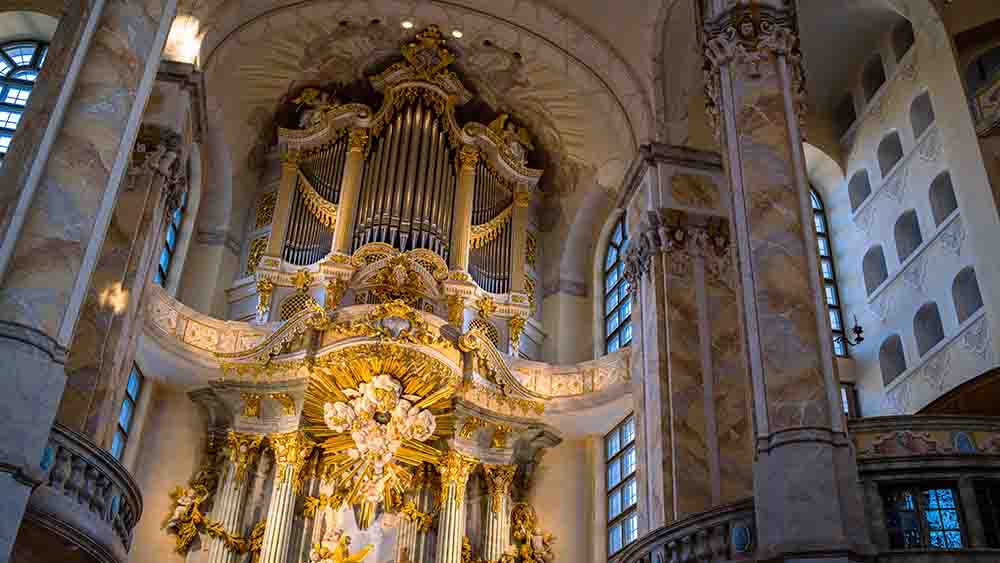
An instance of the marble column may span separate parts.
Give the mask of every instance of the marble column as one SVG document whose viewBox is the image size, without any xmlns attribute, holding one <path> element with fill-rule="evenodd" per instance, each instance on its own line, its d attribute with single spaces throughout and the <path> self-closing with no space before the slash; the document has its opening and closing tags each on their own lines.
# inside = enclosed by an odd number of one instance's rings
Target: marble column
<svg viewBox="0 0 1000 563">
<path fill-rule="evenodd" d="M 299 153 L 291 152 L 281 156 L 281 177 L 277 195 L 270 234 L 265 254 L 267 256 L 281 259 L 293 200 L 297 186 L 299 170 Z"/>
<path fill-rule="evenodd" d="M 454 205 L 454 216 L 449 253 L 449 265 L 452 270 L 468 271 L 471 234 L 472 227 L 471 223 L 476 167 L 480 157 L 479 150 L 471 146 L 462 146 L 458 158 L 459 174 Z"/>
<path fill-rule="evenodd" d="M 488 491 L 483 547 L 483 558 L 489 562 L 497 561 L 510 544 L 510 528 L 511 486 L 516 470 L 516 465 L 484 465 L 483 469 Z"/>
<path fill-rule="evenodd" d="M 0 304 L 0 357 L 4 358 L 3 377 L 6 391 L 0 399 L 0 417 L 6 429 L 0 441 L 0 492 L 6 507 L 0 519 L 0 562 L 7 561 L 64 386 L 66 357 L 111 218 L 146 103 L 155 80 L 160 55 L 176 9 L 176 0 L 122 0 L 115 2 L 94 0 L 68 3 L 40 76 L 0 174 Z"/>
<path fill-rule="evenodd" d="M 161 127 L 142 125 L 122 193 L 118 201 L 93 274 L 66 364 L 67 382 L 57 416 L 59 422 L 88 436 L 101 447 L 110 446 L 115 430 L 123 393 L 132 368 L 141 322 L 141 313 L 146 286 L 151 280 L 164 244 L 165 226 L 187 187 L 183 140 L 179 134 Z"/>
<path fill-rule="evenodd" d="M 858 523 L 864 521 L 854 453 L 838 413 L 839 389 L 817 258 L 800 128 L 804 97 L 803 80 L 794 11 L 788 0 L 762 0 L 753 3 L 712 0 L 704 4 L 705 52 L 708 62 L 707 89 L 732 189 L 732 212 L 735 226 L 754 405 L 756 440 L 754 487 L 758 545 L 756 558 L 772 561 L 811 561 L 821 556 L 830 561 L 859 561 L 872 551 L 866 532 Z"/>
<path fill-rule="evenodd" d="M 365 154 L 369 141 L 369 135 L 367 130 L 362 128 L 355 128 L 350 131 L 349 148 L 340 193 L 337 211 L 337 217 L 334 229 L 332 247 L 333 252 L 347 255 L 351 253 L 352 238 L 354 232 L 357 207 L 363 174 L 363 167 Z"/>
<path fill-rule="evenodd" d="M 268 439 L 275 456 L 275 476 L 266 519 L 266 523 L 259 563 L 285 563 L 288 557 L 294 512 L 296 502 L 299 474 L 303 469 L 315 445 L 305 434 L 297 431 L 289 433 L 269 435 Z"/>
<path fill-rule="evenodd" d="M 438 467 L 441 477 L 441 491 L 442 499 L 439 520 L 435 563 L 462 563 L 462 547 L 465 534 L 466 516 L 465 495 L 468 478 L 478 463 L 475 458 L 450 450 L 441 461 Z"/>
<path fill-rule="evenodd" d="M 530 193 L 520 186 L 514 194 L 514 207 L 511 220 L 512 233 L 511 242 L 512 247 L 511 258 L 511 281 L 510 292 L 526 293 L 526 270 L 527 266 L 526 251 L 530 198 Z"/>
<path fill-rule="evenodd" d="M 217 523 L 230 534 L 238 535 L 242 533 L 244 507 L 249 480 L 247 476 L 250 469 L 255 463 L 260 452 L 263 441 L 263 435 L 238 433 L 230 430 L 227 437 L 229 453 L 229 462 L 212 514 L 212 520 Z M 215 537 L 209 538 L 208 563 L 237 563 L 240 555 L 227 549 L 224 540 Z"/>
</svg>

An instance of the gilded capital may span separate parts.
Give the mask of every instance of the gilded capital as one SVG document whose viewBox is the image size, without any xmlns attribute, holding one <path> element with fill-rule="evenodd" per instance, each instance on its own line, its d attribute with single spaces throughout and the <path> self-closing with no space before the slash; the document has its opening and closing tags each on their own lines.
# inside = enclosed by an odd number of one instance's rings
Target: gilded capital
<svg viewBox="0 0 1000 563">
<path fill-rule="evenodd" d="M 528 207 L 530 203 L 531 196 L 530 192 L 526 191 L 522 189 L 518 189 L 518 190 L 514 192 L 514 204 L 518 207 Z"/>
<path fill-rule="evenodd" d="M 526 325 L 526 317 L 518 315 L 511 318 L 509 322 L 510 341 L 512 348 L 517 349 L 519 345 L 521 335 Z"/>
<path fill-rule="evenodd" d="M 293 149 L 281 155 L 280 160 L 284 168 L 294 170 L 298 169 L 299 165 L 303 159 L 301 152 Z"/>
<path fill-rule="evenodd" d="M 452 294 L 447 296 L 447 308 L 448 322 L 451 324 L 461 328 L 464 318 L 465 299 L 462 295 Z"/>
<path fill-rule="evenodd" d="M 478 463 L 478 459 L 459 453 L 451 449 L 441 460 L 437 468 L 442 478 L 442 487 L 450 484 L 454 484 L 458 486 L 458 490 L 464 494 L 464 488 L 470 475 Z"/>
<path fill-rule="evenodd" d="M 260 452 L 264 437 L 264 435 L 239 433 L 234 431 L 229 431 L 227 438 L 227 442 L 230 454 L 230 460 L 233 465 L 235 481 L 238 483 L 245 481 L 249 466 L 253 464 Z"/>
<path fill-rule="evenodd" d="M 352 152 L 364 152 L 368 145 L 370 138 L 368 130 L 364 128 L 354 128 L 350 130 L 349 143 L 349 147 Z"/>
<path fill-rule="evenodd" d="M 458 159 L 462 167 L 466 169 L 474 169 L 478 163 L 480 156 L 479 150 L 475 147 L 467 145 L 461 147 L 458 157 Z"/>
<path fill-rule="evenodd" d="M 294 431 L 287 433 L 269 435 L 268 440 L 273 450 L 278 468 L 277 478 L 282 482 L 287 476 L 284 471 L 288 466 L 292 468 L 292 478 L 297 480 L 298 475 L 305 465 L 316 444 L 310 438 L 300 431 Z"/>
<path fill-rule="evenodd" d="M 500 514 L 504 498 L 509 498 L 511 487 L 516 470 L 516 465 L 484 465 L 484 474 L 489 496 L 491 500 L 491 509 L 494 514 Z"/>
</svg>

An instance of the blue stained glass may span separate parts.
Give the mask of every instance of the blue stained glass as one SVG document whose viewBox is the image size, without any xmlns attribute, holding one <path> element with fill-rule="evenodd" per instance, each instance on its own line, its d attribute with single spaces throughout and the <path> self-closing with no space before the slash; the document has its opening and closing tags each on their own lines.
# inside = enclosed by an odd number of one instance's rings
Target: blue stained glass
<svg viewBox="0 0 1000 563">
<path fill-rule="evenodd" d="M 622 342 L 626 345 L 630 343 L 632 339 L 632 327 L 630 323 L 625 326 L 622 332 Z"/>
<path fill-rule="evenodd" d="M 5 49 L 5 51 L 15 64 L 19 66 L 25 66 L 29 65 L 36 49 L 34 45 L 16 45 Z"/>
<path fill-rule="evenodd" d="M 137 399 L 139 391 L 140 383 L 140 376 L 137 371 L 137 370 L 133 368 L 132 372 L 131 372 L 127 386 L 127 392 L 132 399 Z"/>
<path fill-rule="evenodd" d="M 621 244 L 623 240 L 624 234 L 624 222 L 619 222 L 616 226 L 612 241 L 616 246 Z"/>
<path fill-rule="evenodd" d="M 622 427 L 622 443 L 627 444 L 634 440 L 635 432 L 635 418 L 630 418 Z"/>
<path fill-rule="evenodd" d="M 167 246 L 173 251 L 175 249 L 176 241 L 176 229 L 173 224 L 172 224 L 167 227 L 166 242 Z"/>
<path fill-rule="evenodd" d="M 608 354 L 616 351 L 620 348 L 620 344 L 619 335 L 616 335 L 609 341 L 608 346 Z"/>
<path fill-rule="evenodd" d="M 605 309 L 605 313 L 608 314 L 617 306 L 618 302 L 618 292 L 612 292 L 606 297 Z"/>
<path fill-rule="evenodd" d="M 164 281 L 162 276 L 159 270 L 157 270 L 157 271 L 154 275 L 154 283 L 155 283 L 162 286 Z"/>
<path fill-rule="evenodd" d="M 35 71 L 27 70 L 17 72 L 12 75 L 13 78 L 33 82 L 37 80 L 38 73 Z"/>
<path fill-rule="evenodd" d="M 620 315 L 624 318 L 629 316 L 631 311 L 631 306 L 630 302 L 627 298 L 623 303 L 621 308 Z"/>
<path fill-rule="evenodd" d="M 608 250 L 605 263 L 605 269 L 608 269 L 614 266 L 615 262 L 617 261 L 618 255 L 617 251 L 614 247 L 610 247 Z"/>
<path fill-rule="evenodd" d="M 817 214 L 814 217 L 815 224 L 815 228 L 818 233 L 826 233 L 826 226 L 825 221 L 821 215 Z"/>
<path fill-rule="evenodd" d="M 120 460 L 124 448 L 125 442 L 124 437 L 119 430 L 117 431 L 114 437 L 111 449 L 111 453 L 116 459 Z"/>
<path fill-rule="evenodd" d="M 119 418 L 119 424 L 123 430 L 128 431 L 129 429 L 134 405 L 132 403 L 130 399 L 124 399 L 122 405 Z"/>
<path fill-rule="evenodd" d="M 925 519 L 930 530 L 939 530 L 943 529 L 943 525 L 941 517 L 941 513 L 937 511 L 931 511 L 926 514 Z"/>
<path fill-rule="evenodd" d="M 182 216 L 183 216 L 181 208 L 177 208 L 173 213 L 173 221 L 174 225 L 178 225 L 179 226 L 182 220 Z"/>
</svg>

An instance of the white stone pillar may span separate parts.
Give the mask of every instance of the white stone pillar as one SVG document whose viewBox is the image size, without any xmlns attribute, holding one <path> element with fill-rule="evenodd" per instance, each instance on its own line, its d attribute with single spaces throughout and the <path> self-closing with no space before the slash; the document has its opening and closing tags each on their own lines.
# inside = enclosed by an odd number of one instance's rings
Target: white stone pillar
<svg viewBox="0 0 1000 563">
<path fill-rule="evenodd" d="M 337 216 L 332 241 L 332 251 L 341 254 L 350 254 L 358 202 L 363 174 L 363 168 L 365 153 L 369 140 L 368 130 L 361 128 L 355 128 L 350 131 L 349 148 L 337 208 Z"/>
<path fill-rule="evenodd" d="M 514 194 L 513 203 L 514 207 L 511 220 L 512 234 L 511 241 L 510 292 L 526 293 L 526 277 L 527 259 L 526 254 L 529 208 L 531 195 L 524 187 L 519 186 Z"/>
<path fill-rule="evenodd" d="M 244 507 L 249 480 L 246 478 L 250 466 L 255 462 L 260 451 L 263 440 L 263 435 L 237 433 L 230 430 L 227 438 L 229 451 L 229 463 L 219 495 L 211 517 L 229 534 L 236 535 L 241 534 Z M 239 555 L 227 549 L 223 538 L 209 538 L 209 563 L 236 563 Z"/>
<path fill-rule="evenodd" d="M 511 486 L 516 469 L 516 465 L 484 465 L 484 474 L 488 489 L 487 506 L 487 512 L 485 516 L 485 523 L 483 549 L 483 558 L 489 562 L 498 560 L 510 543 L 510 514 L 511 500 L 510 496 Z"/>
<path fill-rule="evenodd" d="M 435 563 L 461 563 L 462 545 L 465 533 L 465 491 L 469 476 L 478 463 L 476 459 L 452 450 L 441 461 L 438 470 L 441 474 L 441 490 L 442 500 L 438 532 Z"/>
<path fill-rule="evenodd" d="M 289 545 L 296 498 L 298 491 L 298 476 L 315 445 L 307 436 L 299 431 L 272 435 L 268 437 L 275 456 L 276 471 L 272 493 L 266 519 L 266 523 L 259 563 L 286 563 Z"/>
<path fill-rule="evenodd" d="M 459 154 L 458 159 L 460 166 L 454 205 L 454 217 L 449 254 L 450 267 L 454 270 L 468 271 L 470 246 L 472 226 L 471 226 L 476 167 L 480 156 L 478 151 L 475 147 L 463 146 Z"/>
</svg>

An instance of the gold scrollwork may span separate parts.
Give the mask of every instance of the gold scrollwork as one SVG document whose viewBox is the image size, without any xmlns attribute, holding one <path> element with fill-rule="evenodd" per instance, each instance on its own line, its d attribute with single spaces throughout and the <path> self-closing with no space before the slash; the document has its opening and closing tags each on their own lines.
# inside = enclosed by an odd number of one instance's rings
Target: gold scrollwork
<svg viewBox="0 0 1000 563">
<path fill-rule="evenodd" d="M 288 433 L 268 435 L 268 440 L 274 453 L 276 462 L 279 469 L 276 476 L 279 482 L 283 482 L 286 478 L 291 477 L 296 483 L 296 490 L 298 490 L 298 477 L 312 453 L 315 443 L 303 433 L 299 431 L 294 431 Z"/>
<path fill-rule="evenodd" d="M 287 393 L 271 393 L 269 398 L 279 403 L 282 408 L 282 414 L 286 416 L 295 416 L 295 403 L 293 398 Z"/>
<path fill-rule="evenodd" d="M 516 465 L 483 465 L 485 479 L 491 501 L 491 509 L 494 514 L 500 514 L 503 507 L 503 501 L 507 498 L 509 498 L 511 486 L 516 470 Z"/>
<path fill-rule="evenodd" d="M 511 318 L 509 322 L 510 341 L 512 349 L 517 350 L 519 346 L 521 336 L 526 324 L 526 318 L 518 315 Z"/>
<path fill-rule="evenodd" d="M 261 395 L 256 393 L 241 393 L 241 397 L 243 404 L 242 415 L 249 418 L 258 418 L 260 415 Z"/>
<path fill-rule="evenodd" d="M 429 530 L 433 520 L 433 515 L 429 513 L 423 512 L 417 509 L 415 503 L 411 501 L 404 506 L 400 511 L 399 515 L 415 523 L 418 531 L 425 532 Z"/>
<path fill-rule="evenodd" d="M 332 229 L 335 227 L 337 212 L 337 206 L 323 197 L 312 185 L 300 169 L 298 173 L 298 187 L 307 208 L 325 227 Z"/>
<path fill-rule="evenodd" d="M 466 439 L 470 439 L 476 430 L 486 427 L 487 423 L 480 418 L 474 416 L 467 419 L 463 424 L 459 432 L 459 437 Z"/>
<path fill-rule="evenodd" d="M 470 240 L 470 247 L 474 249 L 480 248 L 492 241 L 497 237 L 502 229 L 511 220 L 514 204 L 511 204 L 486 223 L 478 225 L 473 225 Z"/>
<path fill-rule="evenodd" d="M 244 481 L 250 465 L 252 465 L 260 452 L 264 437 L 258 434 L 246 434 L 230 431 L 227 436 L 227 440 L 230 453 L 230 460 L 234 468 L 234 478 L 237 483 Z"/>
</svg>

